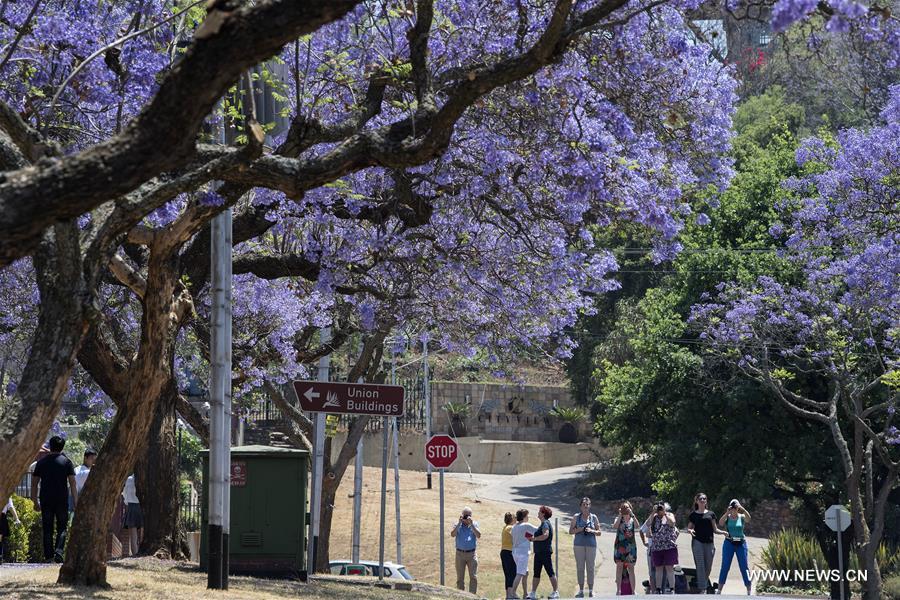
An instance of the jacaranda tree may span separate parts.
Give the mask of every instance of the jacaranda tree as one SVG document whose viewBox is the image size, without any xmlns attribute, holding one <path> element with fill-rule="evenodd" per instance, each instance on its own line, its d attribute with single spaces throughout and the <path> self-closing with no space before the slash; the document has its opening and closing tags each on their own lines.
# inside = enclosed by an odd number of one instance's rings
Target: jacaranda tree
<svg viewBox="0 0 900 600">
<path fill-rule="evenodd" d="M 728 73 L 704 60 L 708 50 L 693 44 L 681 23 L 698 2 L 552 1 L 295 2 L 271 0 L 253 3 L 222 1 L 208 4 L 61 2 L 3 4 L 0 123 L 0 264 L 32 274 L 39 304 L 22 308 L 38 315 L 26 356 L 14 371 L 16 387 L 0 413 L 0 450 L 5 458 L 0 490 L 10 490 L 58 411 L 76 356 L 118 406 L 113 426 L 83 496 L 95 509 L 78 513 L 60 580 L 94 584 L 105 582 L 104 535 L 116 496 L 160 408 L 178 401 L 173 371 L 182 332 L 209 277 L 207 222 L 227 206 L 236 206 L 235 243 L 248 244 L 282 223 L 313 231 L 317 214 L 333 240 L 349 239 L 358 223 L 370 223 L 375 233 L 360 256 L 340 256 L 343 246 L 319 249 L 314 235 L 273 263 L 285 275 L 316 280 L 326 314 L 329 294 L 342 293 L 324 256 L 337 251 L 337 266 L 374 256 L 380 279 L 394 277 L 402 261 L 381 263 L 379 243 L 395 244 L 406 261 L 431 248 L 447 279 L 432 290 L 446 296 L 430 310 L 444 323 L 476 314 L 471 321 L 445 335 L 460 344 L 482 319 L 516 323 L 532 314 L 512 299 L 544 293 L 549 300 L 515 338 L 547 341 L 581 305 L 578 293 L 601 283 L 610 259 L 589 246 L 589 224 L 635 221 L 656 230 L 660 252 L 671 251 L 693 187 L 724 184 L 730 167 L 718 157 L 727 145 L 732 88 Z M 291 129 L 268 145 L 248 90 L 262 78 L 275 88 Z M 379 327 L 372 289 L 346 294 L 362 325 Z M 108 295 L 133 294 L 132 327 L 117 332 Z M 884 24 L 842 5 L 832 15 L 883 33 Z M 266 250 L 246 258 L 248 274 L 273 266 Z M 488 334 L 476 343 L 502 351 L 504 336 Z M 552 273 L 546 283 L 533 286 L 528 271 Z M 472 286 L 484 290 L 476 303 L 466 306 Z M 462 260 L 442 258 L 457 245 Z M 805 7 L 789 14 L 798 20 L 812 12 Z M 405 226 L 399 236 L 390 232 L 397 220 Z"/>
<path fill-rule="evenodd" d="M 842 461 L 845 495 L 850 504 L 860 563 L 869 572 L 865 598 L 876 600 L 882 585 L 875 554 L 884 534 L 884 519 L 890 492 L 896 488 L 900 471 L 900 433 L 896 425 L 898 362 L 900 358 L 897 317 L 900 312 L 900 234 L 897 209 L 900 192 L 900 87 L 893 87 L 888 105 L 882 113 L 884 124 L 869 131 L 844 130 L 834 140 L 810 139 L 797 151 L 798 162 L 808 174 L 785 182 L 791 198 L 780 207 L 784 218 L 770 232 L 783 243 L 785 257 L 803 274 L 798 284 L 789 284 L 765 275 L 751 285 L 723 284 L 716 300 L 696 306 L 693 317 L 713 353 L 734 362 L 746 376 L 763 384 L 791 413 L 825 426 Z"/>
</svg>

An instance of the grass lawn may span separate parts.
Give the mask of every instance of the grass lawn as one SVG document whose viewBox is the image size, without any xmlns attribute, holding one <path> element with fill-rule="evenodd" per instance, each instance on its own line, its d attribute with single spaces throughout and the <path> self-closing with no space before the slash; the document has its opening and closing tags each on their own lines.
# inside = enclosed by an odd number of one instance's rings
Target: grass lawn
<svg viewBox="0 0 900 600">
<path fill-rule="evenodd" d="M 109 589 L 92 589 L 55 585 L 59 567 L 51 566 L 25 570 L 7 567 L 0 575 L 0 597 L 11 600 L 70 600 L 83 598 L 109 600 L 215 599 L 220 600 L 281 600 L 286 597 L 300 597 L 311 600 L 322 599 L 348 600 L 361 599 L 384 600 L 395 598 L 407 600 L 423 600 L 429 598 L 453 598 L 470 597 L 423 584 L 411 592 L 401 592 L 391 589 L 381 589 L 366 585 L 352 585 L 348 582 L 317 580 L 307 584 L 295 581 L 273 580 L 231 576 L 227 592 L 206 590 L 206 575 L 193 565 L 149 558 L 118 560 L 109 564 L 108 572 Z"/>
</svg>

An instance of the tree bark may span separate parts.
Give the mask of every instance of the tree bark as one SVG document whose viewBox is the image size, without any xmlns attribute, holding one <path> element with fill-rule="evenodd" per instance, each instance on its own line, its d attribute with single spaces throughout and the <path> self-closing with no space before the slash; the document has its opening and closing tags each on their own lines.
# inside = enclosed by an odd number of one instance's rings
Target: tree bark
<svg viewBox="0 0 900 600">
<path fill-rule="evenodd" d="M 0 408 L 0 454 L 3 458 L 0 470 L 0 497 L 4 498 L 11 494 L 35 456 L 61 407 L 61 400 L 74 364 L 75 357 L 87 331 L 91 299 L 83 274 L 77 227 L 74 222 L 58 223 L 48 231 L 34 257 L 34 264 L 40 296 L 38 323 L 21 380 L 10 402 Z"/>
<path fill-rule="evenodd" d="M 118 135 L 59 161 L 7 173 L 0 185 L 0 267 L 32 252 L 43 230 L 60 219 L 75 218 L 107 201 L 128 193 L 161 172 L 179 167 L 193 153 L 196 136 L 204 119 L 222 95 L 249 68 L 279 52 L 283 45 L 342 17 L 362 0 L 339 0 L 296 2 L 292 0 L 245 4 L 232 11 L 219 2 L 210 5 L 207 17 L 194 34 L 191 44 L 181 59 L 165 72 L 157 92 L 138 116 Z"/>
<path fill-rule="evenodd" d="M 179 526 L 180 503 L 178 462 L 176 436 L 176 407 L 177 391 L 173 380 L 164 390 L 149 432 L 146 448 L 135 466 L 135 480 L 145 522 L 140 553 L 166 559 L 182 559 L 181 544 L 182 532 Z"/>
<path fill-rule="evenodd" d="M 94 586 L 106 586 L 106 544 L 108 537 L 108 526 L 125 481 L 132 469 L 146 439 L 167 383 L 172 379 L 175 342 L 175 333 L 186 310 L 185 299 L 174 296 L 177 280 L 171 254 L 163 253 L 162 257 L 151 254 L 143 306 L 141 334 L 138 353 L 129 370 L 127 398 L 119 406 L 110 431 L 79 499 L 89 510 L 76 511 L 65 560 L 58 578 L 59 583 Z"/>
</svg>

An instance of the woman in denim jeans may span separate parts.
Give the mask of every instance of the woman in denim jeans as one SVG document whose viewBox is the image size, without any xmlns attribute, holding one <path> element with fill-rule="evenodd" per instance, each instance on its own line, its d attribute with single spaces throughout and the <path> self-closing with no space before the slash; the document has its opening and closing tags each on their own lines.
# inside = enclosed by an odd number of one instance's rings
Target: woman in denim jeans
<svg viewBox="0 0 900 600">
<path fill-rule="evenodd" d="M 719 579 L 718 593 L 721 594 L 734 557 L 737 557 L 742 578 L 747 590 L 747 594 L 751 595 L 751 582 L 749 578 L 748 549 L 743 529 L 744 523 L 750 522 L 750 514 L 742 507 L 737 499 L 732 499 L 726 512 L 720 519 L 719 525 L 726 527 L 726 539 L 723 545 L 722 562 Z"/>
</svg>

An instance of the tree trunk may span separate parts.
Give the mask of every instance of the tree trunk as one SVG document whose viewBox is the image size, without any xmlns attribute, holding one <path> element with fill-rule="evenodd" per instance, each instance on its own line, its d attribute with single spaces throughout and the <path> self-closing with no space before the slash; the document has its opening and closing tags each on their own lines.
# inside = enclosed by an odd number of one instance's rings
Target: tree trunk
<svg viewBox="0 0 900 600">
<path fill-rule="evenodd" d="M 106 545 L 108 537 L 108 526 L 124 483 L 143 447 L 166 385 L 172 379 L 175 341 L 179 320 L 183 317 L 186 306 L 173 299 L 176 282 L 171 257 L 158 257 L 151 255 L 144 298 L 140 340 L 138 354 L 128 372 L 128 392 L 124 402 L 119 405 L 112 427 L 83 490 L 79 503 L 91 509 L 76 511 L 65 559 L 58 578 L 59 583 L 94 586 L 106 586 Z"/>
<path fill-rule="evenodd" d="M 163 393 L 150 429 L 146 448 L 135 466 L 135 478 L 145 522 L 140 553 L 168 559 L 182 559 L 180 539 L 182 535 L 178 523 L 180 503 L 175 408 L 177 393 L 174 382 L 170 382 Z"/>
<path fill-rule="evenodd" d="M 326 476 L 322 488 L 322 500 L 320 518 L 320 533 L 316 556 L 316 562 L 315 571 L 320 573 L 329 572 L 329 567 L 330 559 L 329 555 L 330 545 L 330 534 L 333 520 L 335 500 L 341 478 L 337 476 L 334 477 Z M 333 471 L 329 469 L 324 469 L 325 473 L 331 474 Z M 352 518 L 352 514 L 348 517 Z"/>
<path fill-rule="evenodd" d="M 866 547 L 862 548 L 858 556 L 863 567 L 867 572 L 867 580 L 862 583 L 862 594 L 863 600 L 881 600 L 883 584 L 879 566 L 877 560 L 877 555 L 878 543 L 872 540 Z"/>
<path fill-rule="evenodd" d="M 40 298 L 38 322 L 21 380 L 10 402 L 0 408 L 0 454 L 3 458 L 0 470 L 0 497 L 5 498 L 13 491 L 35 456 L 60 409 L 62 396 L 66 389 L 77 351 L 87 331 L 91 297 L 83 277 L 77 226 L 72 222 L 58 224 L 45 234 L 44 240 L 33 258 Z"/>
</svg>

